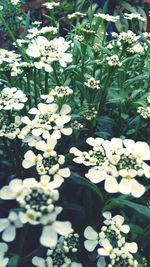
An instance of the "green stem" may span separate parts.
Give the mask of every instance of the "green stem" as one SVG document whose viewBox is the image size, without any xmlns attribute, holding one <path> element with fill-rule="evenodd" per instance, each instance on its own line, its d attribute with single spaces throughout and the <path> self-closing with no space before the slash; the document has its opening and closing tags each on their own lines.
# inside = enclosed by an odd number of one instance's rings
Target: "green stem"
<svg viewBox="0 0 150 267">
<path fill-rule="evenodd" d="M 49 93 L 48 88 L 48 80 L 49 76 L 48 78 L 49 75 L 48 74 L 50 73 L 46 72 L 45 73 L 45 94 L 48 94 Z"/>
<path fill-rule="evenodd" d="M 37 73 L 36 72 L 36 68 L 34 68 L 34 74 L 33 72 L 34 80 L 34 93 L 35 101 L 35 105 L 37 105 L 37 99 L 38 95 L 37 92 L 38 94 L 37 89 L 37 81 L 36 77 L 37 79 L 36 75 Z"/>
<path fill-rule="evenodd" d="M 57 85 L 61 85 L 60 81 L 59 80 L 55 66 L 55 64 L 53 64 L 52 68 L 53 66 L 53 72 L 55 80 L 57 84 Z"/>
<path fill-rule="evenodd" d="M 103 107 L 104 106 L 107 95 L 108 90 L 107 89 L 110 79 L 111 75 L 110 68 L 108 71 L 108 74 L 105 81 L 104 87 L 103 87 L 100 101 L 99 106 L 98 113 L 99 115 L 102 111 Z"/>
<path fill-rule="evenodd" d="M 22 56 L 23 60 L 28 62 L 29 61 L 27 56 L 26 55 L 22 50 L 19 45 L 13 33 L 9 27 L 1 13 L 0 14 L 0 19 L 2 23 L 7 31 L 9 35 L 12 40 L 16 45 L 18 50 Z"/>
<path fill-rule="evenodd" d="M 26 74 L 27 82 L 27 91 L 28 95 L 29 107 L 31 107 L 31 90 L 30 79 L 29 74 Z"/>
</svg>

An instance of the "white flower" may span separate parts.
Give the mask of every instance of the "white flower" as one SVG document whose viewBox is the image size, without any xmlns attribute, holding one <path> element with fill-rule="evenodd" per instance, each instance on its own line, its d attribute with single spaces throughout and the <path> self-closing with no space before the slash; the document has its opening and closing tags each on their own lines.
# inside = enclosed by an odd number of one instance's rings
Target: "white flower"
<svg viewBox="0 0 150 267">
<path fill-rule="evenodd" d="M 109 256 L 111 259 L 115 258 L 118 251 L 118 249 L 116 248 L 112 248 L 114 247 L 110 244 L 109 240 L 106 239 L 101 241 L 101 246 L 103 246 L 103 248 L 99 248 L 97 251 L 100 256 L 105 256 L 105 257 Z"/>
<path fill-rule="evenodd" d="M 14 211 L 10 211 L 9 216 L 8 214 L 8 218 L 0 218 L 0 232 L 3 232 L 2 237 L 2 238 L 5 242 L 9 242 L 14 241 L 16 234 L 16 228 L 20 228 L 22 227 L 22 223 L 20 221 L 18 216 Z"/>
<path fill-rule="evenodd" d="M 9 186 L 5 186 L 1 189 L 0 194 L 1 199 L 7 200 L 16 199 L 19 205 L 23 209 L 19 213 L 19 217 L 22 223 L 28 222 L 32 224 L 37 224 L 45 222 L 48 216 L 48 219 L 54 222 L 57 216 L 62 210 L 60 207 L 55 207 L 54 203 L 59 199 L 59 194 L 57 189 L 60 185 L 59 179 L 54 179 L 54 181 L 50 182 L 50 176 L 42 176 L 39 182 L 34 179 L 36 178 L 28 178 L 24 180 L 15 179 L 10 182 Z M 36 201 L 38 197 L 39 201 Z"/>
<path fill-rule="evenodd" d="M 130 45 L 131 44 L 136 42 L 140 37 L 141 36 L 138 36 L 130 30 L 126 31 L 128 32 L 121 32 L 118 37 L 118 40 L 122 42 Z"/>
<path fill-rule="evenodd" d="M 102 19 L 109 22 L 114 22 L 118 21 L 120 17 L 118 16 L 113 16 L 108 14 L 98 13 L 99 14 L 94 14 L 94 16 Z"/>
<path fill-rule="evenodd" d="M 134 142 L 133 140 L 127 139 L 123 140 L 119 138 L 112 138 L 111 141 L 105 140 L 101 138 L 95 138 L 89 137 L 86 141 L 89 145 L 93 147 L 92 150 L 82 152 L 78 149 L 74 147 L 70 148 L 70 153 L 74 153 L 75 157 L 73 161 L 79 164 L 83 164 L 90 168 L 85 175 L 90 181 L 94 183 L 98 183 L 104 181 L 104 187 L 107 192 L 112 193 L 120 192 L 124 194 L 131 194 L 136 197 L 139 197 L 143 195 L 145 191 L 145 187 L 139 183 L 136 179 L 137 176 L 150 178 L 150 167 L 143 160 L 150 160 L 150 149 L 147 143 L 143 142 Z M 121 176 L 121 180 L 119 183 L 118 180 Z"/>
<path fill-rule="evenodd" d="M 0 130 L 0 136 L 4 136 L 6 138 L 10 139 L 14 139 L 20 134 L 20 130 L 19 126 L 21 125 L 21 117 L 17 116 L 16 116 L 14 120 L 14 122 L 8 124 L 8 123 L 7 119 L 6 121 L 3 121 L 2 128 Z"/>
<path fill-rule="evenodd" d="M 28 46 L 26 50 L 27 55 L 31 57 L 32 58 L 34 62 L 34 66 L 39 69 L 43 68 L 48 72 L 52 72 L 53 70 L 51 66 L 52 63 L 56 61 L 63 67 L 66 67 L 68 63 L 72 61 L 72 55 L 73 54 L 65 52 L 69 49 L 70 45 L 70 42 L 65 41 L 64 37 L 55 38 L 52 40 L 48 40 L 46 37 L 42 36 L 37 36 L 36 38 L 32 39 Z"/>
<path fill-rule="evenodd" d="M 15 180 L 10 181 L 9 186 L 4 186 L 0 191 L 0 198 L 6 200 L 19 199 L 23 193 L 23 189 L 24 189 L 22 180 L 18 179 L 13 179 Z"/>
<path fill-rule="evenodd" d="M 11 0 L 12 5 L 17 5 L 20 1 L 21 0 Z"/>
<path fill-rule="evenodd" d="M 122 66 L 122 62 L 120 62 L 120 60 L 118 56 L 119 55 L 113 55 L 111 56 L 107 56 L 106 59 L 108 63 L 108 65 L 112 67 L 112 66 L 117 67 L 118 67 Z"/>
<path fill-rule="evenodd" d="M 146 50 L 147 50 L 147 47 L 143 46 L 139 43 L 132 46 L 132 47 L 128 49 L 129 52 L 133 54 L 144 55 Z"/>
<path fill-rule="evenodd" d="M 68 96 L 72 94 L 73 94 L 73 90 L 67 86 L 56 86 L 55 88 L 50 91 L 48 95 L 42 95 L 41 97 L 42 99 L 46 99 L 46 102 L 49 103 L 53 102 L 54 101 L 54 97 L 58 97 L 62 98 L 66 96 Z"/>
<path fill-rule="evenodd" d="M 98 183 L 104 181 L 104 187 L 107 192 L 112 193 L 117 193 L 118 191 L 118 183 L 116 179 L 117 172 L 115 167 L 110 165 L 111 166 L 107 165 L 109 166 L 102 166 L 101 168 L 97 168 L 95 167 L 90 169 L 85 175 L 90 181 L 94 183 Z"/>
<path fill-rule="evenodd" d="M 38 165 L 37 164 L 42 162 L 42 156 L 43 155 L 39 154 L 37 156 L 33 153 L 34 152 L 30 150 L 25 153 L 23 163 L 22 161 L 22 166 L 26 169 L 33 167 L 34 165 Z"/>
<path fill-rule="evenodd" d="M 24 104 L 27 100 L 27 98 L 23 91 L 16 89 L 18 88 L 13 87 L 11 88 L 4 88 L 0 94 L 0 110 L 19 110 L 23 109 L 24 105 Z"/>
<path fill-rule="evenodd" d="M 84 246 L 86 249 L 87 250 L 90 252 L 94 251 L 94 250 L 99 243 L 100 245 L 100 235 L 90 226 L 88 226 L 84 231 L 84 236 L 87 240 L 84 242 Z"/>
<path fill-rule="evenodd" d="M 132 177 L 134 176 L 128 175 L 126 177 L 122 179 L 118 186 L 119 192 L 121 192 L 123 194 L 131 194 L 135 197 L 138 198 L 142 196 L 145 192 L 145 187 L 142 185 L 137 181 Z"/>
<path fill-rule="evenodd" d="M 142 14 L 136 13 L 129 13 L 131 14 L 127 13 L 124 13 L 124 18 L 128 20 L 132 20 L 137 19 L 139 21 L 146 21 L 146 19 L 145 18 L 140 15 Z"/>
<path fill-rule="evenodd" d="M 124 217 L 120 215 L 117 215 L 113 217 L 112 216 L 110 212 L 106 212 L 102 214 L 104 215 L 103 216 L 107 219 L 104 222 L 105 225 L 111 225 L 115 226 L 115 231 L 118 235 L 121 231 L 122 232 L 126 234 L 128 233 L 130 229 L 128 225 L 123 225 L 124 221 Z"/>
<path fill-rule="evenodd" d="M 22 118 L 22 122 L 26 124 L 26 125 L 21 131 L 19 136 L 22 139 L 29 135 L 31 136 L 31 135 L 36 138 L 40 136 L 47 140 L 50 136 L 51 137 L 55 139 L 59 139 L 61 137 L 61 133 L 65 135 L 69 135 L 73 132 L 71 128 L 65 128 L 65 124 L 66 124 L 71 120 L 71 116 L 67 114 L 71 112 L 71 110 L 70 106 L 65 104 L 62 106 L 60 111 L 58 111 L 58 105 L 56 104 L 47 104 L 39 103 L 37 108 L 33 108 L 29 110 L 29 114 L 35 115 L 33 120 L 31 120 L 26 116 Z"/>
<path fill-rule="evenodd" d="M 44 259 L 40 257 L 36 256 L 32 259 L 33 266 L 34 265 L 38 267 L 43 267 L 47 266 L 48 267 L 52 267 L 53 265 L 52 266 L 52 261 L 51 257 L 47 257 L 47 259 Z"/>
<path fill-rule="evenodd" d="M 43 152 L 44 152 L 43 156 L 46 157 L 50 156 L 54 149 L 57 143 L 57 139 L 55 139 L 51 137 L 49 137 L 46 142 L 43 140 L 40 141 L 36 143 L 36 147 L 35 145 L 36 149 L 37 149 Z"/>
<path fill-rule="evenodd" d="M 78 17 L 82 17 L 86 16 L 86 14 L 78 12 L 73 12 L 75 13 L 69 14 L 68 13 L 67 18 L 70 19 L 77 18 Z"/>
<path fill-rule="evenodd" d="M 49 225 L 45 225 L 43 228 L 42 234 L 40 238 L 40 243 L 44 246 L 48 247 L 52 247 L 56 246 L 58 237 L 58 234 L 63 236 L 67 236 L 69 234 L 73 232 L 73 230 L 70 222 L 66 222 L 54 221 L 56 222 L 51 222 L 51 224 Z M 49 222 L 46 223 L 49 224 Z"/>
<path fill-rule="evenodd" d="M 37 256 L 32 259 L 32 262 L 35 266 L 40 267 L 46 267 L 44 266 L 51 267 L 56 266 L 54 261 L 56 261 L 56 264 L 59 264 L 59 261 L 61 261 L 59 257 L 60 255 L 59 253 L 58 256 L 58 262 L 57 260 L 57 256 L 56 254 L 56 259 L 53 260 L 51 256 L 49 256 L 45 259 L 41 258 L 42 257 L 37 257 Z M 78 263 L 74 262 L 72 262 L 69 258 L 65 257 L 66 258 L 62 259 L 62 262 L 65 262 L 60 265 L 56 265 L 59 267 L 59 266 L 62 267 L 82 267 L 82 265 Z"/>
<path fill-rule="evenodd" d="M 95 79 L 95 78 L 92 77 L 90 78 L 85 82 L 83 83 L 90 89 L 95 90 L 99 90 L 100 88 L 100 84 L 99 86 L 100 81 Z"/>
<path fill-rule="evenodd" d="M 57 2 L 50 2 L 52 3 L 46 2 L 42 4 L 44 5 L 43 6 L 47 7 L 46 8 L 51 10 L 52 9 L 55 7 L 59 6 L 61 4 L 59 2 L 55 3 Z"/>
</svg>

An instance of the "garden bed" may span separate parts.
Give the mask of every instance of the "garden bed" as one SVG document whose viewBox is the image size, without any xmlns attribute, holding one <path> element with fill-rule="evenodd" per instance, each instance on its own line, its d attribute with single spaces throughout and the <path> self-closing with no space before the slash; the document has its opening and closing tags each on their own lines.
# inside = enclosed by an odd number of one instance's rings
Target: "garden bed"
<svg viewBox="0 0 150 267">
<path fill-rule="evenodd" d="M 73 4 L 69 1 L 42 2 L 8 0 L 3 7 L 0 17 L 1 25 L 5 39 L 0 49 L 0 207 L 0 267 L 130 267 L 150 267 L 149 247 L 150 237 L 150 201 L 149 197 L 150 179 L 150 127 L 150 34 L 147 30 L 147 17 L 148 11 L 141 6 L 132 5 L 127 1 L 120 1 L 120 5 L 113 6 L 111 1 L 101 1 L 99 5 L 91 1 L 76 0 Z M 11 23 L 14 15 L 14 24 Z"/>
</svg>

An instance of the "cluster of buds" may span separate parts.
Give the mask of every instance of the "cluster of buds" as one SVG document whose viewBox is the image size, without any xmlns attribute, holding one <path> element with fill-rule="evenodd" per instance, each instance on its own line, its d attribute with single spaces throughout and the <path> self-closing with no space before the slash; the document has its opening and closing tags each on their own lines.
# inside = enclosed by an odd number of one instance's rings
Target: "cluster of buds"
<svg viewBox="0 0 150 267">
<path fill-rule="evenodd" d="M 84 83 L 85 86 L 90 89 L 95 90 L 99 90 L 100 89 L 99 82 L 100 84 L 99 80 L 97 80 L 93 77 L 90 78 L 85 82 Z"/>
</svg>

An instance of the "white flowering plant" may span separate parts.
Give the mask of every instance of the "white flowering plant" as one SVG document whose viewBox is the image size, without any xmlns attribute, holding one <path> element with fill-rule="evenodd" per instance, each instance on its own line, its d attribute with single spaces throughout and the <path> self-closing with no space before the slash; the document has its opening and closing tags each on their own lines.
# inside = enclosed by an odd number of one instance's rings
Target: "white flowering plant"
<svg viewBox="0 0 150 267">
<path fill-rule="evenodd" d="M 0 19 L 12 40 L 12 50 L 0 48 L 0 202 L 0 267 L 106 267 L 150 267 L 150 258 L 148 249 L 150 237 L 150 202 L 149 198 L 150 180 L 150 131 L 149 127 L 150 109 L 150 33 L 141 30 L 132 23 L 128 29 L 119 32 L 117 26 L 123 14 L 125 21 L 140 20 L 143 24 L 145 20 L 144 15 L 129 11 L 121 14 L 108 14 L 110 0 L 101 8 L 91 2 L 78 0 L 76 4 L 70 6 L 70 1 L 43 1 L 43 8 L 47 22 L 46 26 L 41 20 L 30 23 L 29 13 L 24 34 L 15 38 L 13 30 L 5 19 L 2 11 L 0 15 Z M 13 6 L 20 5 L 18 1 L 12 1 Z M 111 25 L 113 32 L 109 31 Z"/>
</svg>

